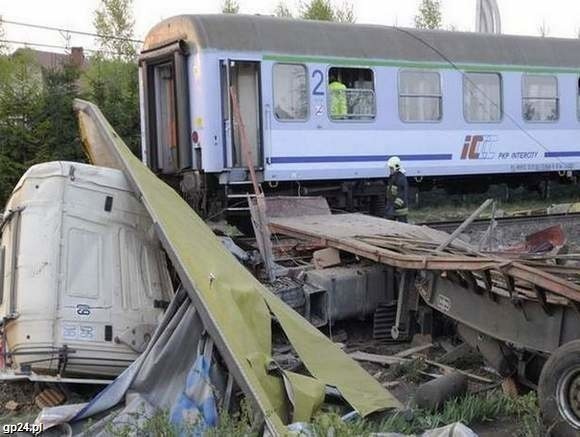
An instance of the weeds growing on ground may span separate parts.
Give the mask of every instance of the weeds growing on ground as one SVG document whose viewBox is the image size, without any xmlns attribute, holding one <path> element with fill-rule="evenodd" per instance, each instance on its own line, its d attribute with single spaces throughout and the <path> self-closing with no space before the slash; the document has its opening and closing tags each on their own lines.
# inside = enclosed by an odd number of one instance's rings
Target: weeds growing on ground
<svg viewBox="0 0 580 437">
<path fill-rule="evenodd" d="M 533 393 L 515 398 L 506 395 L 499 391 L 494 391 L 486 394 L 476 395 L 472 394 L 456 400 L 448 402 L 440 412 L 435 411 L 415 410 L 410 420 L 404 413 L 397 413 L 390 416 L 378 425 L 363 420 L 352 423 L 344 423 L 336 415 L 321 415 L 314 419 L 313 429 L 316 436 L 325 437 L 329 435 L 360 436 L 368 435 L 373 432 L 390 432 L 406 434 L 419 434 L 427 430 L 444 426 L 458 422 L 468 425 L 491 421 L 506 417 L 514 417 L 520 425 L 520 432 L 516 437 L 539 437 L 544 435 L 539 418 L 539 412 L 536 395 Z"/>
<path fill-rule="evenodd" d="M 537 398 L 535 393 L 517 397 L 511 397 L 497 390 L 482 394 L 473 394 L 448 402 L 441 411 L 414 410 L 411 419 L 401 412 L 391 415 L 379 424 L 364 420 L 345 422 L 336 413 L 326 413 L 317 415 L 310 425 L 310 430 L 315 437 L 339 436 L 350 437 L 367 436 L 374 432 L 390 432 L 406 434 L 419 434 L 426 430 L 445 426 L 453 423 L 460 422 L 468 426 L 479 423 L 488 422 L 508 417 L 514 418 L 520 426 L 516 437 L 540 437 L 545 435 L 540 422 Z M 149 418 L 135 418 L 134 423 L 107 427 L 109 435 L 120 437 L 136 435 L 170 437 L 178 437 L 183 429 L 171 423 L 168 412 L 160 412 Z M 204 435 L 210 437 L 241 436 L 251 437 L 260 435 L 252 424 L 252 413 L 250 408 L 244 404 L 238 414 L 230 415 L 226 413 L 220 413 L 219 425 L 206 431 Z M 194 435 L 195 425 L 189 424 L 187 435 Z"/>
<path fill-rule="evenodd" d="M 427 370 L 428 366 L 424 359 L 419 358 L 391 366 L 386 376 L 389 381 L 399 380 L 403 378 L 409 382 L 418 383 L 424 380 L 425 376 L 421 373 Z"/>
</svg>

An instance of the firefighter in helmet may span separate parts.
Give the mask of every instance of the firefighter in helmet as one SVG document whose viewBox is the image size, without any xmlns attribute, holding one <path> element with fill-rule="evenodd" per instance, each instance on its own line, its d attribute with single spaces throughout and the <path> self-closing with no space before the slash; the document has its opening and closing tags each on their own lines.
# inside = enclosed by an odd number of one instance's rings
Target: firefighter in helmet
<svg viewBox="0 0 580 437">
<path fill-rule="evenodd" d="M 401 222 L 407 222 L 408 210 L 408 182 L 403 168 L 402 167 L 400 158 L 396 156 L 391 156 L 387 162 L 387 166 L 389 175 L 388 179 L 387 188 L 385 218 Z"/>
</svg>

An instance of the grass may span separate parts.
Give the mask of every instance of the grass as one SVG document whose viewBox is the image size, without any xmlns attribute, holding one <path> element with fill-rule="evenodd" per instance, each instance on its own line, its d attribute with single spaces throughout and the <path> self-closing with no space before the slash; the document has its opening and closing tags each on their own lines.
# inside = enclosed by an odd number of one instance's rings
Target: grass
<svg viewBox="0 0 580 437">
<path fill-rule="evenodd" d="M 538 193 L 521 188 L 510 190 L 510 200 L 505 200 L 506 190 L 505 185 L 493 185 L 485 193 L 464 195 L 458 194 L 449 194 L 440 189 L 425 192 L 420 194 L 420 207 L 411 206 L 409 214 L 410 220 L 415 223 L 465 219 L 487 198 L 495 198 L 498 202 L 497 208 L 508 214 L 524 210 L 532 210 L 545 208 L 553 204 L 580 202 L 580 191 L 575 184 L 566 185 L 551 183 L 551 194 L 549 199 L 543 201 Z M 484 217 L 489 216 L 489 210 L 481 216 Z"/>
<path fill-rule="evenodd" d="M 28 423 L 33 423 L 38 414 L 38 410 L 27 410 L 23 411 L 11 412 L 8 413 L 0 414 L 0 424 L 5 424 Z"/>
<path fill-rule="evenodd" d="M 418 358 L 406 362 L 390 366 L 389 370 L 386 376 L 389 381 L 404 379 L 410 382 L 419 383 L 423 381 L 425 377 L 421 372 L 427 371 L 428 366 L 424 359 Z"/>
<path fill-rule="evenodd" d="M 517 397 L 510 397 L 497 390 L 477 395 L 473 394 L 448 402 L 441 411 L 414 410 L 411 419 L 400 413 L 392 414 L 379 423 L 363 420 L 344 422 L 337 414 L 327 413 L 317 415 L 308 426 L 311 435 L 318 437 L 338 436 L 351 437 L 366 436 L 378 432 L 389 432 L 407 434 L 419 434 L 424 431 L 460 422 L 468 426 L 510 417 L 518 426 L 518 433 L 513 437 L 540 437 L 545 435 L 539 419 L 539 408 L 535 393 Z M 115 427 L 111 425 L 107 428 L 108 434 L 117 437 L 126 437 L 134 435 L 169 437 L 176 437 L 180 435 L 194 435 L 195 424 L 182 429 L 171 423 L 167 412 L 159 412 L 148 418 L 135 418 L 135 423 Z M 222 413 L 220 417 L 219 426 L 205 432 L 203 436 L 214 437 L 239 436 L 251 437 L 260 435 L 251 424 L 251 411 L 244 407 L 241 413 L 233 416 Z"/>
<path fill-rule="evenodd" d="M 383 432 L 397 432 L 409 434 L 421 432 L 426 430 L 440 427 L 459 422 L 469 426 L 479 423 L 488 422 L 507 417 L 513 418 L 520 424 L 521 437 L 534 437 L 544 435 L 541 431 L 539 419 L 539 409 L 535 392 L 527 395 L 518 397 L 511 397 L 504 394 L 500 391 L 493 391 L 482 395 L 476 395 L 472 394 L 446 403 L 443 409 L 438 412 L 434 411 L 416 410 L 413 419 L 408 421 L 400 415 L 393 415 L 381 424 L 379 430 Z"/>
<path fill-rule="evenodd" d="M 129 421 L 124 423 L 113 423 L 114 417 L 106 426 L 107 435 L 114 437 L 148 436 L 155 437 L 179 437 L 185 435 L 197 435 L 196 429 L 199 427 L 200 423 L 199 419 L 195 419 L 188 423 L 178 424 L 172 423 L 169 411 L 159 411 L 150 416 L 143 412 L 129 413 Z M 210 428 L 203 433 L 204 437 L 220 437 L 233 436 L 256 437 L 260 435 L 252 424 L 252 411 L 246 402 L 242 402 L 238 413 L 230 414 L 224 412 L 220 413 L 218 427 Z M 89 423 L 86 428 L 87 432 L 91 425 Z"/>
</svg>

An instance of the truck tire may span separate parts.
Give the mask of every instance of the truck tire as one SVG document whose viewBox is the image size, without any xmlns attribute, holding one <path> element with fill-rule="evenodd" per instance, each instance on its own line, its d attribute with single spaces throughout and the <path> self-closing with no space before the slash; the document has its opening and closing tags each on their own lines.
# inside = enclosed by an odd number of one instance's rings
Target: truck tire
<svg viewBox="0 0 580 437">
<path fill-rule="evenodd" d="M 580 339 L 565 344 L 554 351 L 543 367 L 540 377 L 538 388 L 539 403 L 543 421 L 549 430 L 548 435 L 553 436 L 571 437 L 580 435 Z"/>
</svg>

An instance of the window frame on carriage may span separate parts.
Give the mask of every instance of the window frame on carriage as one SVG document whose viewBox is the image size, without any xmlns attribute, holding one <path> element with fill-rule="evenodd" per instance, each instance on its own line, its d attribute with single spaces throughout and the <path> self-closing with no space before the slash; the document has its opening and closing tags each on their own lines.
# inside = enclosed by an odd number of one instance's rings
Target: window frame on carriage
<svg viewBox="0 0 580 437">
<path fill-rule="evenodd" d="M 526 73 L 523 73 L 521 77 L 521 112 L 522 118 L 526 123 L 537 124 L 547 124 L 560 122 L 561 117 L 560 92 L 559 78 L 557 74 Z M 556 107 L 556 118 L 550 119 L 535 120 L 527 117 L 525 105 L 527 101 L 531 100 L 542 101 L 555 101 Z M 555 82 L 555 89 L 556 91 L 555 96 L 551 97 L 537 96 L 529 96 L 526 92 L 526 81 L 531 78 L 552 78 Z"/>
<path fill-rule="evenodd" d="M 275 120 L 281 123 L 305 123 L 309 121 L 311 116 L 310 111 L 310 92 L 309 73 L 309 69 L 306 64 L 298 62 L 277 62 L 272 65 L 272 110 Z M 276 98 L 277 94 L 276 89 L 276 68 L 279 66 L 297 66 L 304 69 L 305 103 L 306 112 L 304 118 L 283 118 L 279 117 L 276 108 L 277 99 Z"/>
<path fill-rule="evenodd" d="M 444 115 L 443 100 L 443 78 L 441 73 L 442 72 L 436 69 L 420 68 L 400 68 L 397 74 L 397 78 L 398 112 L 400 121 L 404 123 L 414 124 L 421 123 L 435 124 L 443 122 Z M 402 76 L 407 73 L 425 73 L 437 75 L 438 80 L 439 94 L 403 93 L 401 84 Z M 410 99 L 438 99 L 439 117 L 436 119 L 406 119 L 403 115 L 402 106 L 401 104 L 403 99 Z"/>
<path fill-rule="evenodd" d="M 326 97 L 326 112 L 329 120 L 334 123 L 374 123 L 377 119 L 378 113 L 376 82 L 376 71 L 371 66 L 346 66 L 338 64 L 336 65 L 328 65 L 326 71 L 325 89 Z M 353 117 L 349 117 L 341 118 L 332 116 L 331 95 L 329 88 L 331 75 L 331 69 L 362 70 L 370 71 L 372 88 L 372 89 L 367 90 L 372 92 L 373 100 L 372 105 L 373 111 L 373 115 L 362 115 L 358 114 Z M 357 90 L 355 87 L 349 90 Z"/>
<path fill-rule="evenodd" d="M 504 116 L 504 93 L 503 76 L 500 72 L 494 71 L 464 71 L 462 75 L 463 79 L 463 91 L 462 95 L 463 101 L 463 115 L 466 123 L 475 124 L 499 124 L 503 122 Z M 485 119 L 476 120 L 469 116 L 467 104 L 467 93 L 466 95 L 467 87 L 474 83 L 469 76 L 478 76 L 476 75 L 496 76 L 498 80 L 499 103 L 496 104 L 499 110 L 499 118 L 491 120 L 483 120 Z M 484 94 L 479 90 L 480 93 Z"/>
</svg>

